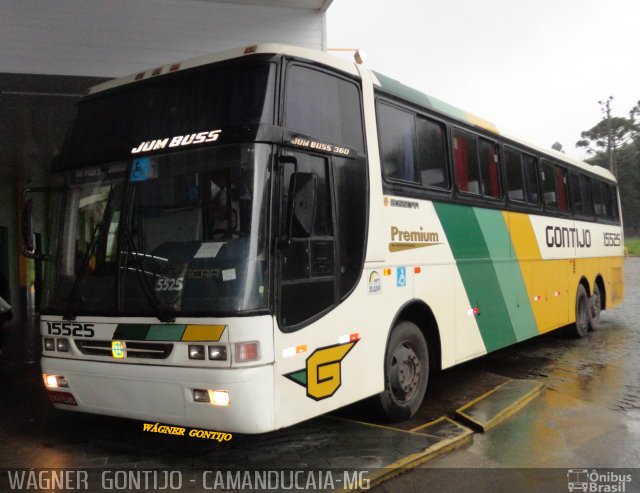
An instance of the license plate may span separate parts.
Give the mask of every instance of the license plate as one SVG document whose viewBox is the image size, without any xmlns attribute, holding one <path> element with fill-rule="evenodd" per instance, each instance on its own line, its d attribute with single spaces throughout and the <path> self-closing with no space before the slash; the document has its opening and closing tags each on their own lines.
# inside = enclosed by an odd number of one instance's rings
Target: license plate
<svg viewBox="0 0 640 493">
<path fill-rule="evenodd" d="M 78 405 L 74 397 L 71 393 L 65 392 L 52 391 L 48 390 L 48 395 L 51 402 L 59 404 L 63 404 L 67 405 L 76 406 Z"/>
</svg>

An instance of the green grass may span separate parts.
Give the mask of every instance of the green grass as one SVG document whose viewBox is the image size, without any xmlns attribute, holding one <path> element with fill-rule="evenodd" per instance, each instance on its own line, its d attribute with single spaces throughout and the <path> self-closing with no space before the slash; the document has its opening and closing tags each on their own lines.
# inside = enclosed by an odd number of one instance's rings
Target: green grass
<svg viewBox="0 0 640 493">
<path fill-rule="evenodd" d="M 625 245 L 628 249 L 629 256 L 630 255 L 640 255 L 640 237 L 634 237 L 630 238 L 625 238 Z"/>
</svg>

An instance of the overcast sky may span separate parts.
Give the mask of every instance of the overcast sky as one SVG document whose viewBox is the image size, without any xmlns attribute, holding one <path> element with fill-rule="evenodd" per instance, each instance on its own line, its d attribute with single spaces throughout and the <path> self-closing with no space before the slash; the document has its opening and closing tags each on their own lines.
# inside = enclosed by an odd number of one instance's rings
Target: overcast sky
<svg viewBox="0 0 640 493">
<path fill-rule="evenodd" d="M 334 0 L 327 13 L 328 48 L 361 48 L 368 54 L 366 66 L 490 121 L 502 130 L 534 143 L 550 147 L 556 140 L 562 144 L 567 154 L 583 159 L 587 155 L 574 147 L 581 131 L 589 129 L 603 117 L 598 102 L 613 94 L 613 116 L 628 116 L 628 112 L 640 99 L 640 0 L 445 0 Z"/>
</svg>

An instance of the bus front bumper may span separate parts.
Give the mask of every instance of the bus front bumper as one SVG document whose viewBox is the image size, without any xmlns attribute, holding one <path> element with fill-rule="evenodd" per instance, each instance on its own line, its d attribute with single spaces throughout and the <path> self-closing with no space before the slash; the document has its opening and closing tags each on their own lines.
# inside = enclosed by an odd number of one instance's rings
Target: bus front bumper
<svg viewBox="0 0 640 493">
<path fill-rule="evenodd" d="M 69 387 L 53 388 L 47 386 L 48 390 L 71 393 L 77 405 L 54 403 L 55 407 L 68 410 L 108 415 L 211 430 L 245 433 L 260 433 L 274 430 L 274 382 L 272 365 L 246 368 L 211 369 L 107 363 L 69 359 L 43 357 L 41 363 L 43 374 L 64 376 Z M 230 405 L 220 406 L 205 402 L 195 402 L 193 395 L 193 389 L 228 391 Z"/>
</svg>

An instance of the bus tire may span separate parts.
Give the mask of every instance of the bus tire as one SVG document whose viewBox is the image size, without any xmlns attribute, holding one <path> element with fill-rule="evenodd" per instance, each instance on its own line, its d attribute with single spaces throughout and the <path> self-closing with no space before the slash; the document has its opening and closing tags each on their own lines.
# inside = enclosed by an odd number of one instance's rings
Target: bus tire
<svg viewBox="0 0 640 493">
<path fill-rule="evenodd" d="M 581 338 L 586 336 L 589 330 L 590 308 L 590 302 L 585 287 L 579 283 L 576 295 L 575 312 L 575 322 L 571 327 L 571 335 L 576 338 Z"/>
<path fill-rule="evenodd" d="M 390 337 L 385 356 L 385 389 L 378 397 L 381 410 L 387 419 L 391 421 L 401 421 L 411 418 L 417 411 L 421 404 L 425 394 L 429 375 L 429 356 L 427 343 L 423 335 L 417 326 L 411 322 L 401 320 L 393 329 Z"/>
<path fill-rule="evenodd" d="M 593 293 L 590 299 L 589 308 L 589 329 L 592 331 L 597 330 L 600 324 L 600 317 L 601 313 L 602 301 L 600 289 L 596 281 L 593 288 Z"/>
</svg>

